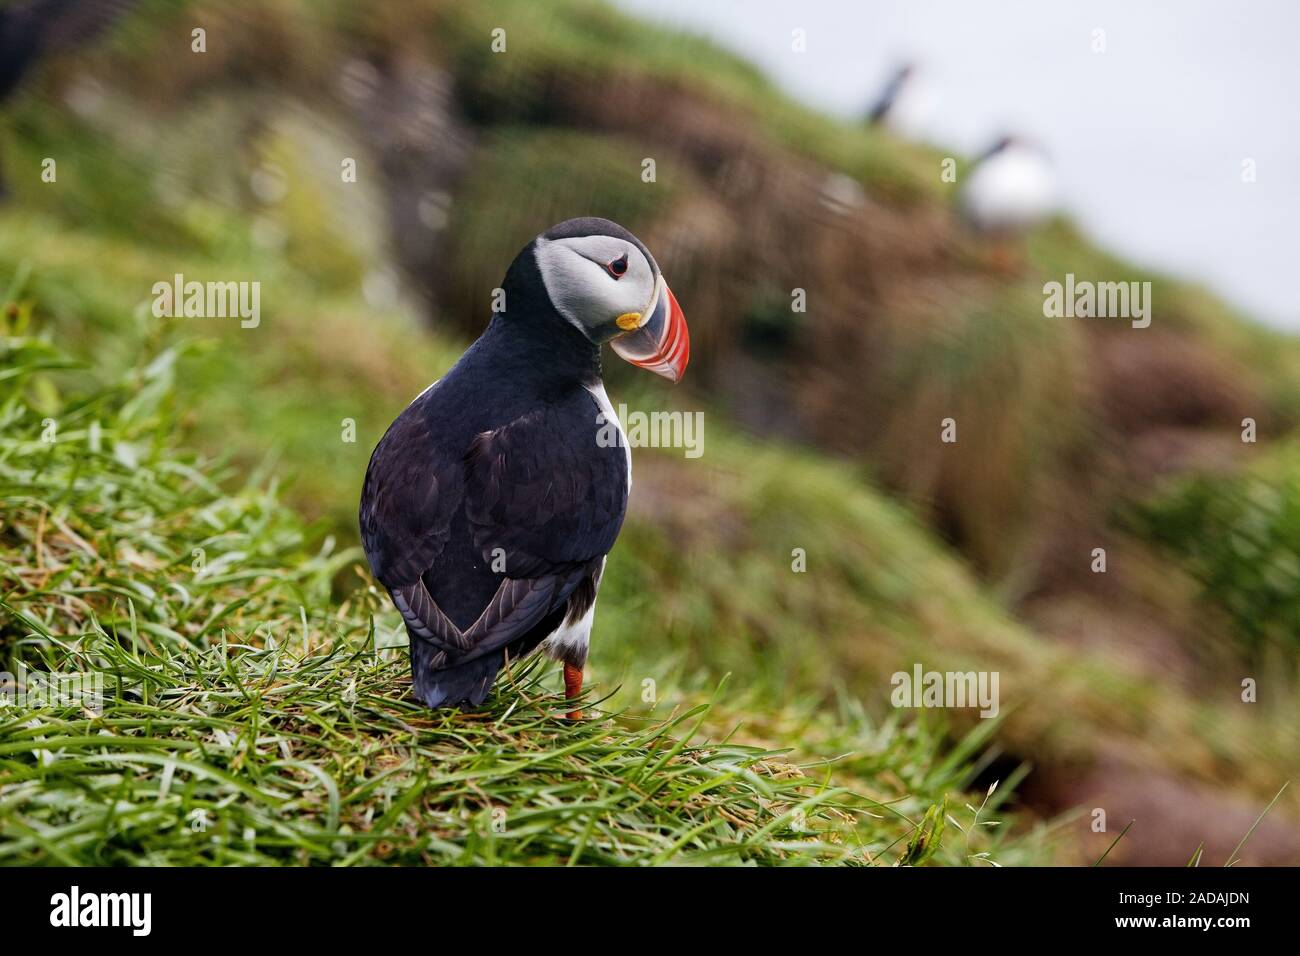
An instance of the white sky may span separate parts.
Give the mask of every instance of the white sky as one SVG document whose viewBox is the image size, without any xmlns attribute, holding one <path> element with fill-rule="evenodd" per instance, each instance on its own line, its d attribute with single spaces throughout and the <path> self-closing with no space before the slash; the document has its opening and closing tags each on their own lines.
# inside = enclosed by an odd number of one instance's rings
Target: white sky
<svg viewBox="0 0 1300 956">
<path fill-rule="evenodd" d="M 926 124 L 928 138 L 969 154 L 1005 130 L 1017 130 L 1044 144 L 1057 164 L 1071 213 L 1095 239 L 1141 264 L 1200 280 L 1261 320 L 1300 331 L 1300 299 L 1290 284 L 1300 261 L 1300 3 L 1287 0 L 1101 0 L 1052 2 L 969 0 L 614 0 L 620 6 L 649 19 L 701 32 L 757 63 L 791 94 L 826 112 L 852 118 L 862 113 L 895 65 L 906 58 L 919 64 L 935 102 Z M 1244 185 L 1240 169 L 1244 158 L 1256 160 L 1257 182 Z M 808 53 L 791 51 L 793 29 L 806 30 Z M 1107 52 L 1093 53 L 1093 30 L 1104 29 Z"/>
</svg>

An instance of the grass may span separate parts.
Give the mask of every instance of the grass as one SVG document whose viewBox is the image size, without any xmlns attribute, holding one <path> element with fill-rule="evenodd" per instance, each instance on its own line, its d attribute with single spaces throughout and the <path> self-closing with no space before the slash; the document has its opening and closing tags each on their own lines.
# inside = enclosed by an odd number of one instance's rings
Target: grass
<svg viewBox="0 0 1300 956">
<path fill-rule="evenodd" d="M 1230 620 L 1230 631 L 1241 645 L 1241 651 L 1257 664 L 1271 651 L 1293 659 L 1300 643 L 1300 451 L 1288 445 L 1237 473 L 1186 477 L 1172 483 L 1132 510 L 1134 529 L 1164 549 L 1200 584 L 1203 602 Z"/>
<path fill-rule="evenodd" d="M 405 656 L 344 645 L 303 657 L 276 647 L 218 644 L 199 652 L 170 655 L 139 652 L 104 635 L 50 663 L 106 672 L 113 698 L 99 717 L 27 713 L 5 722 L 0 754 L 0 799 L 7 839 L 0 847 L 0 862 L 77 864 L 417 864 L 739 862 L 769 863 L 867 861 L 854 829 L 851 794 L 820 785 L 770 751 L 727 743 L 686 746 L 690 724 L 707 712 L 703 707 L 639 730 L 611 730 L 604 719 L 567 726 L 531 667 L 478 715 L 433 715 L 404 695 Z"/>
<path fill-rule="evenodd" d="M 541 122 L 563 125 L 567 117 L 555 114 L 550 97 L 556 83 L 577 75 L 594 88 L 617 87 L 620 81 L 649 81 L 716 105 L 719 114 L 737 119 L 775 144 L 845 173 L 871 181 L 881 193 L 903 203 L 914 203 L 943 193 L 937 177 L 923 174 L 922 169 L 938 168 L 939 154 L 871 130 L 838 122 L 799 104 L 776 88 L 756 66 L 697 34 L 648 24 L 596 0 L 576 0 L 564 4 L 538 5 L 518 0 L 489 5 L 431 4 L 436 13 L 427 33 L 433 43 L 446 49 L 449 62 L 479 120 L 492 123 Z M 505 57 L 493 53 L 485 39 L 495 27 L 505 29 L 514 44 Z"/>
<path fill-rule="evenodd" d="M 552 674 L 535 659 L 516 668 L 479 713 L 431 713 L 411 700 L 404 640 L 381 594 L 369 583 L 335 596 L 340 578 L 365 579 L 355 550 L 307 549 L 312 532 L 266 488 L 221 489 L 225 477 L 173 445 L 170 412 L 176 355 L 165 352 L 108 387 L 62 397 L 45 377 L 76 364 L 43 340 L 12 334 L 4 343 L 6 373 L 0 381 L 0 495 L 5 517 L 0 529 L 0 648 L 34 672 L 101 674 L 103 708 L 71 700 L 0 708 L 0 863 L 40 864 L 699 863 L 992 863 L 1004 847 L 1013 860 L 1040 854 L 1037 840 L 1003 841 L 989 807 L 948 810 L 946 801 L 972 780 L 987 731 L 952 749 L 941 732 L 871 725 L 861 714 L 840 721 L 792 706 L 766 719 L 798 724 L 799 753 L 741 740 L 736 704 L 717 692 L 660 718 L 602 712 L 578 724 L 563 720 Z M 729 723 L 729 730 L 710 740 L 702 731 Z M 943 841 L 945 823 L 967 837 Z"/>
</svg>

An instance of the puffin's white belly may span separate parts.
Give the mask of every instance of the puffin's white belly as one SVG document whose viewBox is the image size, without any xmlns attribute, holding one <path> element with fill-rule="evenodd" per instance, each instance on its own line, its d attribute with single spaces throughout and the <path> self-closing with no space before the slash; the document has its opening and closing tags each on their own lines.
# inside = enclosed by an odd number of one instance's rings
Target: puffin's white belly
<svg viewBox="0 0 1300 956">
<path fill-rule="evenodd" d="M 970 175 L 963 198 L 969 215 L 981 229 L 1027 229 L 1048 217 L 1057 208 L 1058 198 L 1054 175 L 1047 161 L 1032 151 L 1024 148 L 1011 147 L 978 165 Z"/>
<path fill-rule="evenodd" d="M 567 656 L 566 650 L 581 649 L 584 657 L 588 645 L 593 622 L 598 591 L 605 567 L 605 561 L 602 561 L 601 567 L 596 576 L 595 585 L 597 592 L 597 597 L 593 599 L 592 604 L 581 618 L 571 623 L 567 619 L 541 642 L 538 648 L 553 659 L 561 659 Z"/>
</svg>

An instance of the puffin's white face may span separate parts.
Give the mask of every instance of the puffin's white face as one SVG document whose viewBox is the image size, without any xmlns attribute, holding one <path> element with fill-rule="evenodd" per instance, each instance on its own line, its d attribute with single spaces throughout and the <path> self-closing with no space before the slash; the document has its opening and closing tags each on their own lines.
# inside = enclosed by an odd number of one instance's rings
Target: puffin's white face
<svg viewBox="0 0 1300 956">
<path fill-rule="evenodd" d="M 593 235 L 551 240 L 539 239 L 536 248 L 537 263 L 549 298 L 559 313 L 592 341 L 603 342 L 623 332 L 639 328 L 655 306 L 657 291 L 655 270 L 640 249 L 632 243 L 614 236 Z"/>
</svg>

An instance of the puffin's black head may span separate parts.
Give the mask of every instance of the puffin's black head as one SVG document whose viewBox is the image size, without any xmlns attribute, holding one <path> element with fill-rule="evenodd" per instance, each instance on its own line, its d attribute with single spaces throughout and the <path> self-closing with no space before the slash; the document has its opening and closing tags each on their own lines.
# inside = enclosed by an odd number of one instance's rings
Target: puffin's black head
<svg viewBox="0 0 1300 956">
<path fill-rule="evenodd" d="M 607 341 L 623 359 L 677 382 L 689 360 L 689 336 L 684 316 L 649 250 L 633 234 L 614 222 L 598 218 L 581 218 L 564 221 L 538 236 L 519 254 L 506 277 L 507 305 L 516 291 L 544 295 L 557 315 L 597 346 Z"/>
<path fill-rule="evenodd" d="M 977 161 L 982 161 L 1005 152 L 1011 149 L 1026 149 L 1041 153 L 1044 151 L 1036 144 L 1016 134 L 1008 133 L 1001 135 L 982 153 L 977 157 Z"/>
</svg>

